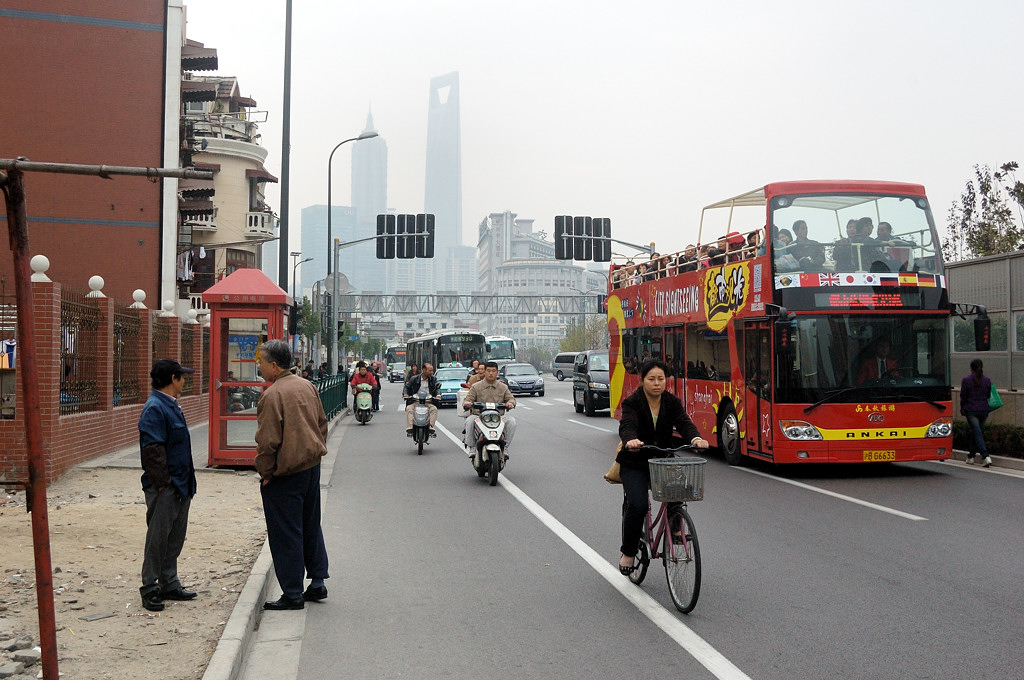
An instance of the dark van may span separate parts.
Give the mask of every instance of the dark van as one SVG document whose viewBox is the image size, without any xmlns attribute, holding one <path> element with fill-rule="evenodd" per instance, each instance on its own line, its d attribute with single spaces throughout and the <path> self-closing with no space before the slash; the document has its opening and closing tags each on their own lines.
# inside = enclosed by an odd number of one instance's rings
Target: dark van
<svg viewBox="0 0 1024 680">
<path fill-rule="evenodd" d="M 610 376 L 608 350 L 590 350 L 579 353 L 575 356 L 573 368 L 573 403 L 577 413 L 585 412 L 586 416 L 593 416 L 597 410 L 602 410 L 610 408 L 610 393 L 609 386 Z"/>
</svg>

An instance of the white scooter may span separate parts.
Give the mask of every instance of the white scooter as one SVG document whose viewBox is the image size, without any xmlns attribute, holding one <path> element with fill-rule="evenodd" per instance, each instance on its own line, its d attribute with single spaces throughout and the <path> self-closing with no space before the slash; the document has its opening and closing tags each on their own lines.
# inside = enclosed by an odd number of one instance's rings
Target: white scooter
<svg viewBox="0 0 1024 680">
<path fill-rule="evenodd" d="M 354 400 L 354 415 L 358 423 L 365 425 L 372 419 L 372 386 L 367 383 L 361 383 L 354 388 L 355 393 Z"/>
<path fill-rule="evenodd" d="M 417 446 L 418 454 L 422 456 L 424 444 L 429 443 L 430 434 L 428 401 L 432 399 L 431 395 L 424 386 L 410 401 L 415 404 L 413 408 L 413 414 L 412 437 Z"/>
<path fill-rule="evenodd" d="M 506 463 L 505 448 L 505 422 L 503 418 L 506 408 L 505 403 L 473 402 L 469 413 L 479 416 L 473 424 L 476 453 L 471 458 L 471 462 L 479 477 L 488 476 L 490 485 L 496 486 L 498 475 Z"/>
</svg>

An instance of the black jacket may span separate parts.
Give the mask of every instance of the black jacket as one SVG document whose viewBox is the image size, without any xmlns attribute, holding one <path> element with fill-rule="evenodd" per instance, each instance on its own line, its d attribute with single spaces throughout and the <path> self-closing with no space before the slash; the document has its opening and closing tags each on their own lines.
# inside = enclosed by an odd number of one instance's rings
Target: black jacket
<svg viewBox="0 0 1024 680">
<path fill-rule="evenodd" d="M 404 395 L 411 399 L 420 391 L 422 374 L 417 374 L 409 379 L 403 390 Z M 427 388 L 430 396 L 437 399 L 440 395 L 440 384 L 436 376 L 432 374 L 429 378 Z"/>
<path fill-rule="evenodd" d="M 639 439 L 645 443 L 667 448 L 689 443 L 695 438 L 700 437 L 700 433 L 686 413 L 684 406 L 678 397 L 667 391 L 662 394 L 660 411 L 656 428 L 642 386 L 622 402 L 622 410 L 618 433 L 623 446 L 615 459 L 623 467 L 647 469 L 647 460 L 665 456 L 653 451 L 631 451 L 625 448 L 625 443 L 633 439 Z M 683 436 L 681 442 L 672 436 L 676 430 Z"/>
</svg>

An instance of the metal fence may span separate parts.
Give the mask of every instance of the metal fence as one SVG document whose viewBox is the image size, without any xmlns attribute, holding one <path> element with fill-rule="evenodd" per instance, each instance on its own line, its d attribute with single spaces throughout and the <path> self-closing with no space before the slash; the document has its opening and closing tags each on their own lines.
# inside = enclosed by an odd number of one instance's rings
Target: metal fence
<svg viewBox="0 0 1024 680">
<path fill-rule="evenodd" d="M 141 324 L 139 316 L 131 311 L 128 307 L 118 305 L 113 311 L 113 406 L 119 406 L 139 403 L 143 392 L 139 383 L 140 359 L 142 355 L 141 338 Z"/>
<path fill-rule="evenodd" d="M 334 375 L 313 381 L 317 388 L 327 417 L 330 419 L 342 411 L 345 398 L 346 382 L 341 376 Z"/>
<path fill-rule="evenodd" d="M 98 328 L 99 310 L 88 302 L 83 294 L 64 288 L 61 302 L 61 365 L 60 414 L 65 414 L 96 410 L 99 406 L 96 366 L 96 337 Z"/>
<path fill-rule="evenodd" d="M 167 358 L 172 358 L 170 351 L 171 325 L 166 318 L 158 317 L 154 319 L 152 334 L 153 333 L 152 339 L 153 349 L 152 357 L 154 362 L 160 359 Z"/>
<path fill-rule="evenodd" d="M 210 358 L 210 330 L 207 326 L 202 329 L 202 359 L 204 367 L 209 366 Z M 207 394 L 209 391 L 209 379 L 204 370 L 204 378 L 200 387 L 200 394 Z"/>
</svg>

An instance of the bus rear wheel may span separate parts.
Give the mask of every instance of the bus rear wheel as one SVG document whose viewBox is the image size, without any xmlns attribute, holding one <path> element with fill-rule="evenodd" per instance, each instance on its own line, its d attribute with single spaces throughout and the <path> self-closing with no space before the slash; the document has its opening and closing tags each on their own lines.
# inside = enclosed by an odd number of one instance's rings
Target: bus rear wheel
<svg viewBox="0 0 1024 680">
<path fill-rule="evenodd" d="M 727 403 L 721 411 L 718 424 L 718 446 L 726 462 L 730 465 L 739 465 L 742 459 L 738 420 L 734 407 Z"/>
</svg>

